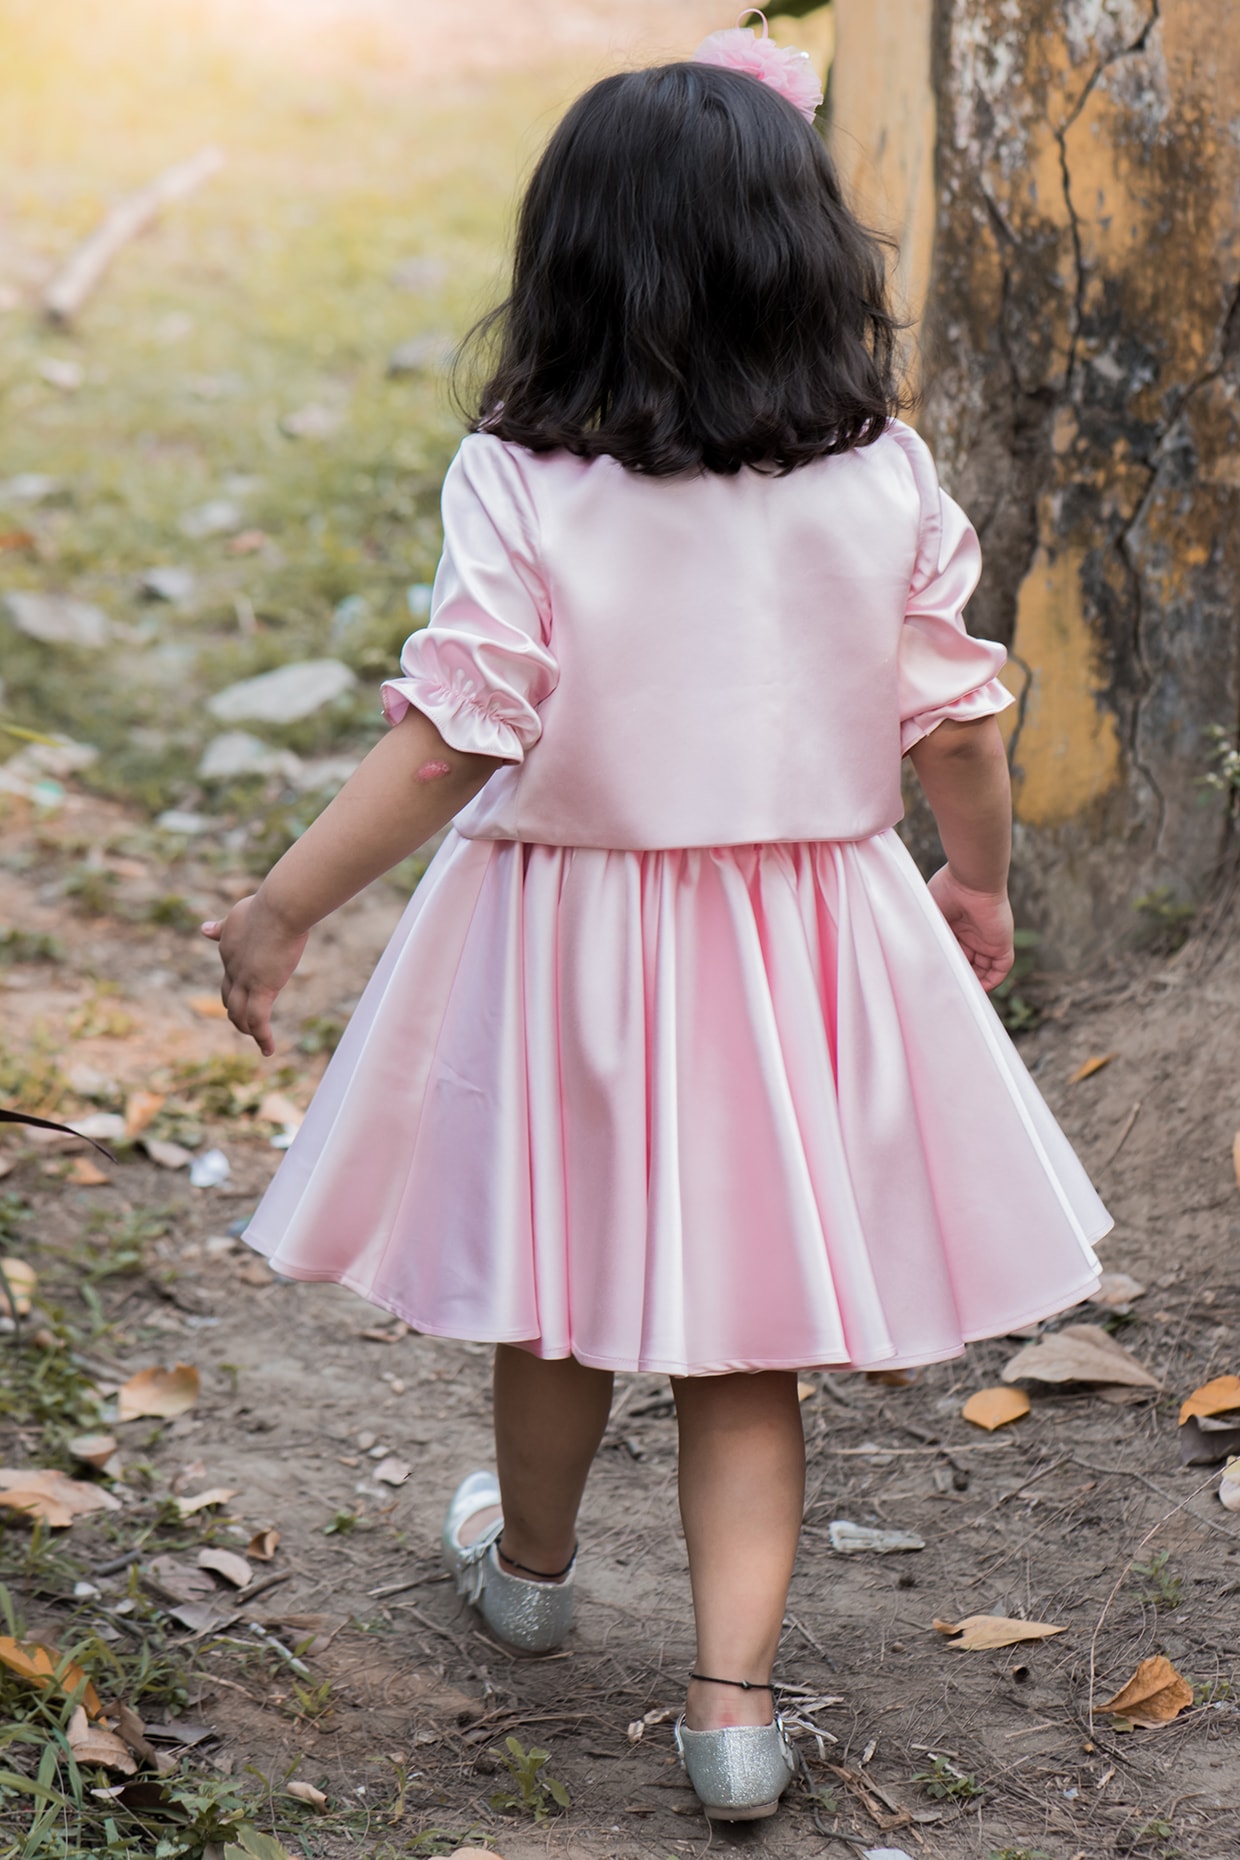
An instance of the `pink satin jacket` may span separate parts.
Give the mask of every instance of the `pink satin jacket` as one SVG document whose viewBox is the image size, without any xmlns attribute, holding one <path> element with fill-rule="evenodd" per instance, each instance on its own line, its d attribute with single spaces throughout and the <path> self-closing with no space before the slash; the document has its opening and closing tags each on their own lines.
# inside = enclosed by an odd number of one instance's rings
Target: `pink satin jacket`
<svg viewBox="0 0 1240 1860">
<path fill-rule="evenodd" d="M 430 717 L 451 746 L 506 761 L 455 823 L 464 836 L 627 850 L 866 838 L 901 818 L 900 756 L 941 721 L 992 715 L 1013 701 L 997 680 L 1004 648 L 967 634 L 960 615 L 981 570 L 978 538 L 961 510 L 940 488 L 929 450 L 911 428 L 894 421 L 876 443 L 776 477 L 752 471 L 669 479 L 636 475 L 609 459 L 531 453 L 482 433 L 465 438 L 443 485 L 444 546 L 428 625 L 405 643 L 401 676 L 383 685 L 385 715 L 394 723 L 413 705 Z"/>
</svg>

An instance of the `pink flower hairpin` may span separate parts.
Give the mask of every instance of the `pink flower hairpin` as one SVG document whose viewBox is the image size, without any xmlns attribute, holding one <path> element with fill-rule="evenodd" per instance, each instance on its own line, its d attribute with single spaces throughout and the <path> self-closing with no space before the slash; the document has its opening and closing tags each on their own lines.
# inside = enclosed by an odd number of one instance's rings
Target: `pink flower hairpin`
<svg viewBox="0 0 1240 1860">
<path fill-rule="evenodd" d="M 739 70 L 771 87 L 790 102 L 808 121 L 812 120 L 823 99 L 823 93 L 808 53 L 794 48 L 778 46 L 770 37 L 767 19 L 760 9 L 751 8 L 739 14 L 736 28 L 716 31 L 708 36 L 693 55 L 693 61 Z M 740 23 L 755 13 L 762 23 L 762 36 Z"/>
</svg>

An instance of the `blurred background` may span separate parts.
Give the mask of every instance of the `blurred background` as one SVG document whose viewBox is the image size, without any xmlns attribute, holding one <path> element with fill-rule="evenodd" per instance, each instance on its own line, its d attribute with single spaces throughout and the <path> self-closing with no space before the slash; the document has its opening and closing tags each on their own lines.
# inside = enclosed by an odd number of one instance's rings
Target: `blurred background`
<svg viewBox="0 0 1240 1860">
<path fill-rule="evenodd" d="M 438 484 L 462 429 L 450 406 L 444 369 L 455 342 L 504 289 L 506 246 L 520 185 L 564 105 L 589 81 L 619 66 L 683 56 L 725 19 L 715 0 L 482 0 L 450 7 L 412 0 L 0 0 L 0 576 L 4 594 L 0 633 L 0 785 L 54 813 L 66 778 L 136 807 L 169 837 L 261 868 L 310 819 L 378 731 L 377 684 L 425 608 L 439 547 Z M 205 151 L 202 177 L 117 255 L 80 307 L 57 323 L 45 314 L 45 296 L 67 260 L 118 203 Z M 812 42 L 826 70 L 830 9 L 773 30 Z M 232 687 L 285 665 L 317 668 L 249 698 Z M 69 739 L 57 748 L 30 744 L 13 726 Z"/>
</svg>

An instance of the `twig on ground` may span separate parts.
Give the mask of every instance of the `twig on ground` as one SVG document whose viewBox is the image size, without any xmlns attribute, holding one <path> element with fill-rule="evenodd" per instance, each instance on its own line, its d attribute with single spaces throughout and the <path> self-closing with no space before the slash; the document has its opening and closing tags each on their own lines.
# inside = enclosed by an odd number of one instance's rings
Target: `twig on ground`
<svg viewBox="0 0 1240 1860">
<path fill-rule="evenodd" d="M 209 147 L 163 171 L 144 187 L 119 201 L 90 235 L 72 252 L 43 295 L 43 311 L 51 321 L 63 325 L 72 321 L 101 280 L 117 254 L 157 219 L 164 208 L 193 191 L 223 165 L 223 155 L 217 148 Z"/>
<path fill-rule="evenodd" d="M 1142 1108 L 1142 1101 L 1138 1100 L 1134 1104 L 1113 1148 L 1098 1167 L 1103 1170 L 1115 1161 L 1132 1131 Z"/>
</svg>

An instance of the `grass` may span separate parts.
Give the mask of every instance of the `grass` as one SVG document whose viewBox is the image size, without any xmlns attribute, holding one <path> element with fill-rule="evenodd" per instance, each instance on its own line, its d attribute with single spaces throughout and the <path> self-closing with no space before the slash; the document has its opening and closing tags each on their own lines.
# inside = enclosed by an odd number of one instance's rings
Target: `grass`
<svg viewBox="0 0 1240 1860">
<path fill-rule="evenodd" d="M 430 580 L 439 548 L 438 483 L 461 430 L 438 372 L 389 378 L 385 361 L 396 344 L 421 336 L 459 337 L 496 292 L 515 183 L 566 84 L 563 73 L 409 92 L 377 83 L 365 63 L 328 74 L 246 48 L 236 35 L 153 0 L 127 0 L 102 16 L 90 0 L 62 0 L 52 12 L 27 0 L 0 0 L 0 170 L 11 178 L 4 204 L 9 230 L 25 250 L 52 260 L 66 253 L 111 199 L 207 141 L 225 149 L 226 168 L 123 254 L 71 334 L 48 330 L 26 306 L 0 317 L 0 394 L 13 436 L 4 473 L 47 473 L 62 488 L 40 507 L 0 501 L 0 532 L 32 531 L 36 548 L 0 554 L 0 585 L 66 592 L 101 605 L 121 635 L 112 653 L 85 655 L 31 641 L 0 619 L 5 716 L 20 727 L 61 732 L 103 752 L 82 780 L 154 812 L 202 801 L 193 766 L 215 727 L 202 702 L 222 686 L 298 657 L 342 656 L 360 676 L 357 694 L 309 719 L 259 733 L 304 755 L 364 749 L 378 732 L 377 686 L 411 627 L 406 589 Z M 241 526 L 267 538 L 249 554 L 232 552 L 227 535 L 190 538 L 180 528 L 186 514 L 219 497 L 238 504 Z M 170 561 L 194 571 L 193 597 L 174 605 L 141 598 L 142 571 Z M 288 438 L 281 420 L 308 403 L 332 409 L 341 423 L 325 440 Z M 40 364 L 68 356 L 85 368 L 84 385 L 68 394 L 40 377 Z M 107 908 L 107 875 L 80 873 L 74 895 L 84 913 Z M 310 819 L 323 800 L 310 795 L 277 824 L 265 856 Z M 399 288 L 392 277 L 412 257 L 442 267 L 419 292 Z M 254 793 L 219 797 L 243 823 Z"/>
</svg>

